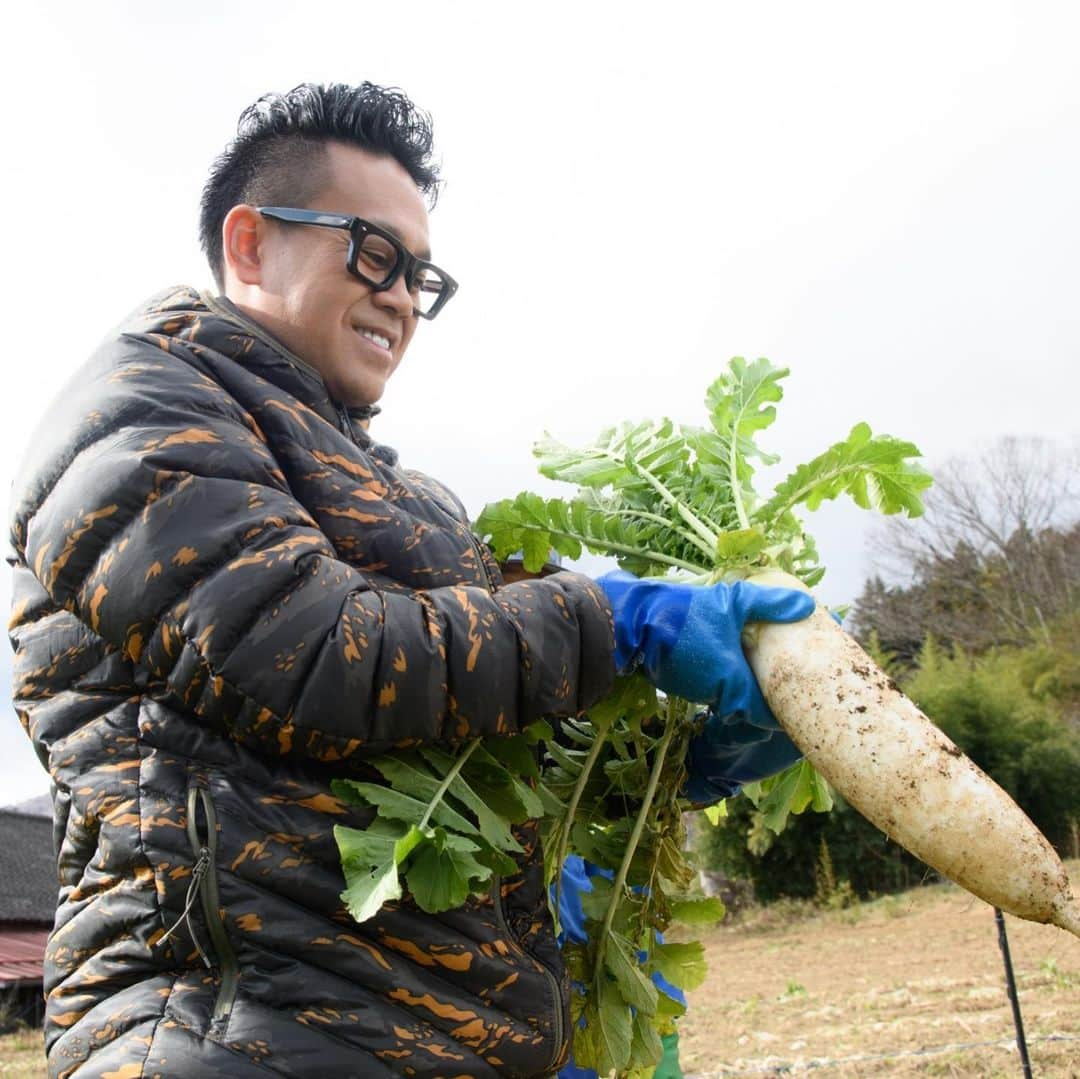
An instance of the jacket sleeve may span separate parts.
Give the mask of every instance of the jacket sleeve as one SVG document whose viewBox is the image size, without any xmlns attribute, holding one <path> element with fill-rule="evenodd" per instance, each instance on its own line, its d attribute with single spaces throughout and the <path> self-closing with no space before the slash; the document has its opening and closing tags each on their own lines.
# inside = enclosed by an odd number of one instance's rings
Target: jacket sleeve
<svg viewBox="0 0 1080 1079">
<path fill-rule="evenodd" d="M 129 657 L 162 700 L 224 727 L 237 739 L 262 750 L 328 761 L 389 747 L 512 731 L 542 715 L 581 712 L 609 689 L 613 675 L 611 613 L 599 589 L 575 573 L 510 585 L 496 591 L 464 586 L 413 590 L 342 561 L 312 515 L 295 499 L 260 427 L 218 383 L 184 361 L 129 339 L 123 361 L 92 369 L 42 436 L 38 467 L 17 484 L 13 543 L 52 598 Z M 309 426 L 323 422 L 309 413 L 298 418 Z"/>
</svg>

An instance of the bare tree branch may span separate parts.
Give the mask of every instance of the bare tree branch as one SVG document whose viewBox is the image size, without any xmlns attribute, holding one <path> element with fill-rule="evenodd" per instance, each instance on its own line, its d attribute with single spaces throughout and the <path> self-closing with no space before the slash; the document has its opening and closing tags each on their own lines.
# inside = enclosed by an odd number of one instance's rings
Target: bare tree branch
<svg viewBox="0 0 1080 1079">
<path fill-rule="evenodd" d="M 973 457 L 951 459 L 935 471 L 935 485 L 925 498 L 926 514 L 917 520 L 890 518 L 871 536 L 870 551 L 877 575 L 857 602 L 853 623 L 861 635 L 875 628 L 884 645 L 904 657 L 928 632 L 972 650 L 1048 638 L 1050 623 L 1075 607 L 1080 596 L 1080 438 L 1069 446 L 1041 438 L 1003 437 Z"/>
</svg>

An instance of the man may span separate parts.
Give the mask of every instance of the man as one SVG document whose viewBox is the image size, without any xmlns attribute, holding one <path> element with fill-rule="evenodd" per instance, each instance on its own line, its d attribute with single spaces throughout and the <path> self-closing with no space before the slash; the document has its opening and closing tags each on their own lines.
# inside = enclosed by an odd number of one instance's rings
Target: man
<svg viewBox="0 0 1080 1079">
<path fill-rule="evenodd" d="M 660 686 L 719 696 L 733 659 L 712 660 L 721 637 L 736 644 L 745 617 L 804 617 L 808 598 L 766 591 L 745 603 L 722 589 L 689 591 L 623 578 L 601 586 L 573 573 L 507 585 L 446 487 L 406 469 L 365 430 L 421 319 L 434 319 L 456 291 L 452 277 L 430 261 L 426 198 L 436 191 L 428 120 L 402 94 L 377 87 L 307 86 L 263 98 L 242 115 L 238 137 L 217 162 L 204 192 L 201 234 L 220 295 L 173 288 L 130 316 L 79 371 L 46 416 L 15 488 L 12 528 L 16 707 L 54 781 L 60 901 L 46 961 L 46 1040 L 51 1076 L 534 1076 L 552 1074 L 568 1057 L 567 989 L 547 910 L 535 830 L 525 827 L 519 873 L 453 913 L 429 917 L 406 898 L 358 927 L 343 908 L 334 824 L 363 825 L 368 818 L 331 795 L 333 777 L 370 774 L 364 755 L 396 747 L 511 732 L 540 716 L 578 713 L 607 692 L 616 668 L 642 663 Z M 739 652 L 734 679 L 753 684 Z"/>
</svg>

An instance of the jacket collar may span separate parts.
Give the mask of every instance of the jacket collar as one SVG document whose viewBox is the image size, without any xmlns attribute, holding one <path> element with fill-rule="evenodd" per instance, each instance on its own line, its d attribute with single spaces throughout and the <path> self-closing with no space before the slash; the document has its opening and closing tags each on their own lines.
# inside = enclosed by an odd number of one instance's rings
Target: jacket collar
<svg viewBox="0 0 1080 1079">
<path fill-rule="evenodd" d="M 184 338 L 229 357 L 294 397 L 365 450 L 392 466 L 397 463 L 396 451 L 373 441 L 367 431 L 367 422 L 380 411 L 376 406 L 348 408 L 333 399 L 318 370 L 293 352 L 225 297 L 180 286 L 161 292 L 134 314 L 134 318 L 144 326 L 149 322 L 155 332 Z"/>
<path fill-rule="evenodd" d="M 292 367 L 301 378 L 294 395 L 330 422 L 339 422 L 341 416 L 347 415 L 354 425 L 364 424 L 381 411 L 378 406 L 372 405 L 349 409 L 332 398 L 319 371 L 312 365 L 297 355 L 225 296 L 212 295 L 204 291 L 198 294 L 198 298 L 210 312 L 228 321 L 265 346 L 272 354 Z"/>
</svg>

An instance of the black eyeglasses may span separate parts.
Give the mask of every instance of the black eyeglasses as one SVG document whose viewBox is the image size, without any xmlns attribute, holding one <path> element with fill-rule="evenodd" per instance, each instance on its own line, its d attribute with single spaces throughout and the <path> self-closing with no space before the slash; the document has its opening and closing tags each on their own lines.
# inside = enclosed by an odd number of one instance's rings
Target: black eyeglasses
<svg viewBox="0 0 1080 1079">
<path fill-rule="evenodd" d="M 350 239 L 346 262 L 348 272 L 377 292 L 389 290 L 403 274 L 413 304 L 413 313 L 428 320 L 433 319 L 457 290 L 458 284 L 452 277 L 432 263 L 418 258 L 408 251 L 392 233 L 358 217 L 321 211 L 280 207 L 255 207 L 262 216 L 282 222 L 339 229 L 349 233 Z"/>
</svg>

